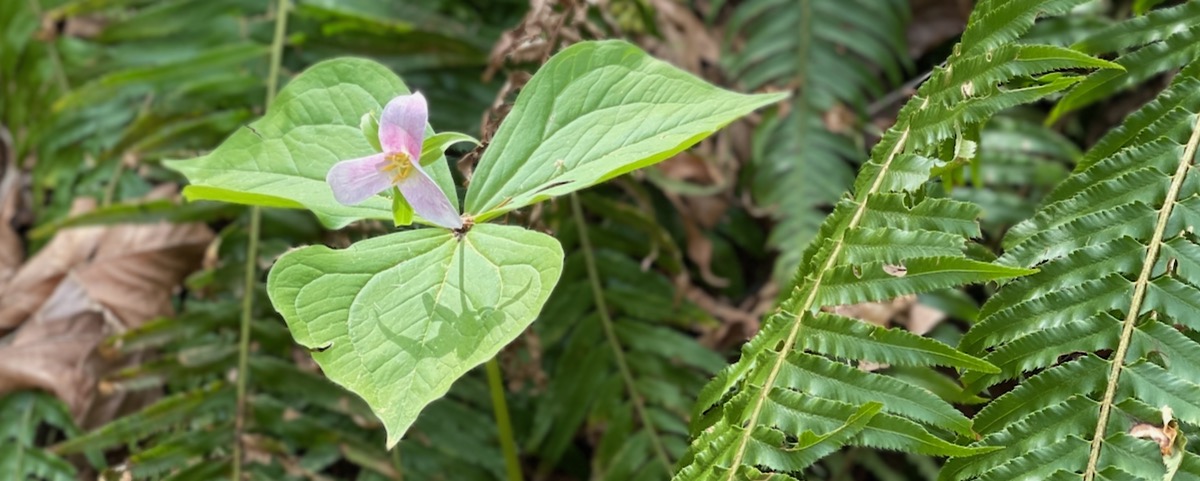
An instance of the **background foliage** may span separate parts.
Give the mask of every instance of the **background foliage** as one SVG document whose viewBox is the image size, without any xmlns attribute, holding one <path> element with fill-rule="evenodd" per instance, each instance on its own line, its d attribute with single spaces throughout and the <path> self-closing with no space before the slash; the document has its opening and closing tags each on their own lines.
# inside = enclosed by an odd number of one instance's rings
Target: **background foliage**
<svg viewBox="0 0 1200 481">
<path fill-rule="evenodd" d="M 292 0 L 283 59 L 284 80 L 319 61 L 349 54 L 382 62 L 430 99 L 432 126 L 489 138 L 524 81 L 552 52 L 581 39 L 623 38 L 712 82 L 739 91 L 791 91 L 790 99 L 659 165 L 552 203 L 510 213 L 504 221 L 553 234 L 565 247 L 565 272 L 537 322 L 499 356 L 524 478 L 546 480 L 651 480 L 774 475 L 779 479 L 1073 479 L 1194 479 L 1200 467 L 1185 442 L 1200 423 L 1193 313 L 1200 305 L 1193 234 L 1198 4 L 1184 1 L 984 0 L 608 0 L 597 2 L 532 0 Z M 228 479 L 238 444 L 248 479 L 506 479 L 507 473 L 483 372 L 471 372 L 424 412 L 396 450 L 385 451 L 383 429 L 361 400 L 327 381 L 268 306 L 262 280 L 244 286 L 249 210 L 236 206 L 178 200 L 178 175 L 162 167 L 163 159 L 199 156 L 263 113 L 276 3 L 258 0 L 0 0 L 0 393 L 0 479 Z M 332 232 L 298 210 L 265 209 L 256 262 L 261 272 L 290 247 L 309 243 L 339 247 L 392 230 L 372 220 Z M 255 298 L 244 411 L 236 390 L 240 305 L 244 296 Z M 763 386 L 771 359 L 784 359 L 789 388 Z M 468 177 L 478 155 L 458 149 L 450 156 L 459 181 Z M 771 400 L 765 419 L 745 425 L 756 392 Z M 754 441 L 736 463 L 721 436 Z M 795 352 L 784 342 L 794 316 L 802 318 Z M 1041 272 L 1015 281 L 962 284 L 1023 274 L 1029 266 Z M 941 260 L 922 272 L 927 255 Z"/>
</svg>

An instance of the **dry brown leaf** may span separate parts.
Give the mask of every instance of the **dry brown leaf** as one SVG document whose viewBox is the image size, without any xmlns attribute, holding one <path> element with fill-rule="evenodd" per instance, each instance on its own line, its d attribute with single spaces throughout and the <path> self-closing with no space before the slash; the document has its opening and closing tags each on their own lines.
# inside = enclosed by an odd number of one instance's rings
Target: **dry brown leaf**
<svg viewBox="0 0 1200 481">
<path fill-rule="evenodd" d="M 859 303 L 860 304 L 834 306 L 824 309 L 830 312 L 842 316 L 860 320 L 883 327 L 889 327 L 894 319 L 901 313 L 907 311 L 916 301 L 916 296 L 908 295 L 886 301 Z"/>
<path fill-rule="evenodd" d="M 858 120 L 858 115 L 851 109 L 839 102 L 835 102 L 831 108 L 825 111 L 822 115 L 822 120 L 827 130 L 839 134 L 846 134 L 853 131 Z"/>
<path fill-rule="evenodd" d="M 720 53 L 719 33 L 708 26 L 690 8 L 676 0 L 651 0 L 651 5 L 656 14 L 655 22 L 658 32 L 663 36 L 662 40 L 650 35 L 641 36 L 637 41 L 656 57 L 698 75 L 703 75 L 705 66 L 717 66 Z"/>
<path fill-rule="evenodd" d="M 86 227 L 62 231 L 20 269 L 0 297 L 0 330 L 15 327 L 39 306 L 69 271 L 76 277 L 91 299 L 113 311 L 126 328 L 136 327 L 156 316 L 171 315 L 170 296 L 179 279 L 196 268 L 213 236 L 204 224 L 174 224 L 161 222 L 151 224 Z M 71 211 L 74 215 L 94 208 L 94 199 L 84 198 L 77 200 Z"/>
<path fill-rule="evenodd" d="M 75 279 L 68 278 L 60 283 L 39 312 L 27 321 L 0 346 L 0 393 L 31 387 L 44 389 L 53 393 L 67 403 L 77 420 L 81 419 L 94 398 L 93 387 L 98 377 L 94 364 L 87 361 L 95 347 L 106 335 L 107 329 L 103 313 L 87 300 L 85 292 Z"/>
<path fill-rule="evenodd" d="M 21 173 L 12 148 L 12 139 L 7 129 L 0 125 L 0 291 L 4 288 L 8 281 L 15 273 L 24 257 L 21 239 L 13 228 L 12 222 L 16 214 L 20 197 L 20 189 Z"/>
<path fill-rule="evenodd" d="M 53 292 L 57 286 L 71 269 L 85 263 L 104 234 L 104 227 L 83 227 L 60 232 L 30 260 L 24 264 L 10 280 L 5 289 L 0 295 L 0 331 L 15 328 L 32 315 Z M 90 210 L 95 206 L 94 200 L 89 198 L 76 199 L 70 212 L 73 216 Z"/>
<path fill-rule="evenodd" d="M 1136 424 L 1130 428 L 1129 433 L 1133 437 L 1153 440 L 1159 445 L 1161 454 L 1165 456 L 1171 456 L 1173 451 L 1173 447 L 1178 434 L 1178 427 L 1173 418 L 1173 410 L 1168 406 L 1163 406 L 1161 410 L 1164 424 L 1160 427 L 1147 423 L 1142 423 Z"/>
<path fill-rule="evenodd" d="M 906 326 L 909 331 L 918 335 L 923 335 L 929 332 L 940 323 L 945 320 L 947 316 L 945 312 L 927 305 L 917 302 L 912 305 L 908 313 L 908 320 Z"/>
<path fill-rule="evenodd" d="M 67 403 L 78 422 L 87 427 L 101 423 L 122 411 L 126 396 L 122 393 L 96 400 L 96 387 L 99 377 L 115 365 L 101 356 L 97 347 L 107 336 L 141 325 L 158 316 L 171 315 L 170 296 L 183 277 L 199 266 L 203 254 L 214 235 L 202 224 L 172 224 L 163 222 L 151 224 L 100 226 L 63 230 L 20 269 L 0 294 L 0 329 L 16 329 L 0 343 L 0 393 L 23 388 L 40 388 L 53 392 Z M 81 199 L 73 206 L 72 213 L 86 212 L 95 204 L 89 199 Z M 162 197 L 174 189 L 171 185 L 152 194 Z M 119 365 L 137 361 L 139 354 L 118 361 Z"/>
<path fill-rule="evenodd" d="M 724 217 L 729 203 L 719 195 L 687 196 L 667 190 L 662 193 L 670 200 L 679 214 L 685 230 L 687 257 L 699 267 L 701 278 L 711 286 L 724 287 L 728 285 L 728 280 L 716 275 L 711 270 L 713 247 L 711 240 L 705 235 L 704 230 L 711 229 Z M 722 185 L 724 176 L 705 157 L 689 152 L 683 152 L 659 164 L 658 169 L 667 177 L 675 180 L 702 185 Z"/>
</svg>

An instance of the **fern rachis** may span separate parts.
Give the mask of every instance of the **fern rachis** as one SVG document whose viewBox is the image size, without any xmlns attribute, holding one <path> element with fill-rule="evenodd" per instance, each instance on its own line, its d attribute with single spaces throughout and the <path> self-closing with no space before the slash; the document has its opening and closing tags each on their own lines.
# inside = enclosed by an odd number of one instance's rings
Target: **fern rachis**
<svg viewBox="0 0 1200 481">
<path fill-rule="evenodd" d="M 1170 186 L 1156 221 L 1155 230 L 1148 246 L 1142 269 L 1134 285 L 1134 290 L 1129 310 L 1122 324 L 1121 336 L 1113 360 L 1106 390 L 1100 404 L 1100 412 L 1084 476 L 1085 481 L 1091 481 L 1096 476 L 1101 447 L 1125 357 L 1128 351 L 1133 332 L 1159 252 L 1172 210 L 1177 199 L 1184 180 L 1192 165 L 1200 138 L 1200 118 L 1198 118 L 1177 169 L 1172 177 Z"/>
<path fill-rule="evenodd" d="M 756 426 L 764 403 L 771 388 L 775 383 L 787 355 L 794 347 L 802 324 L 803 314 L 809 312 L 815 301 L 825 274 L 831 271 L 844 245 L 843 240 L 838 238 L 823 267 L 817 271 L 809 287 L 809 292 L 802 305 L 791 314 L 793 321 L 783 345 L 775 357 L 764 387 L 754 399 L 754 405 L 748 422 L 748 426 Z M 878 191 L 893 160 L 902 151 L 909 131 L 904 130 L 879 171 L 867 195 L 868 196 Z M 733 467 L 741 465 L 750 436 L 748 431 L 741 437 L 732 462 Z M 864 201 L 858 205 L 845 232 L 857 227 L 866 209 L 867 203 Z M 728 481 L 733 481 L 737 468 L 729 470 Z"/>
</svg>

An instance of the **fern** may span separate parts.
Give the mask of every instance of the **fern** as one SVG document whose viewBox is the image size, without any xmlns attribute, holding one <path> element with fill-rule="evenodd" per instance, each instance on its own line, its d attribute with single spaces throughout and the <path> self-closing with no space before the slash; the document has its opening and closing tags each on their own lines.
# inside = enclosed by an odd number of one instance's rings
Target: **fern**
<svg viewBox="0 0 1200 481">
<path fill-rule="evenodd" d="M 77 434 L 77 430 L 64 404 L 46 394 L 24 391 L 20 391 L 0 397 L 0 475 L 5 479 L 20 480 L 70 481 L 76 479 L 75 469 L 68 463 L 53 453 L 39 447 L 39 434 L 44 432 L 42 426 L 52 427 L 69 436 Z"/>
<path fill-rule="evenodd" d="M 986 239 L 1000 239 L 1005 229 L 1033 215 L 1042 197 L 1068 175 L 1072 167 L 1083 155 L 1070 140 L 1034 120 L 1031 111 L 997 116 L 988 123 L 982 133 L 977 158 L 972 167 L 971 179 L 953 189 L 952 198 L 969 201 L 981 207 L 983 214 L 979 220 Z"/>
<path fill-rule="evenodd" d="M 611 191 L 600 194 L 592 192 L 580 194 L 581 204 L 597 221 L 588 223 L 588 244 L 583 243 L 574 217 L 568 215 L 557 228 L 569 254 L 565 263 L 564 275 L 541 314 L 534 335 L 545 351 L 541 354 L 547 377 L 545 392 L 531 401 L 535 412 L 527 439 L 531 451 L 538 453 L 540 474 L 556 466 L 563 472 L 580 470 L 569 461 L 583 456 L 577 439 L 579 431 L 602 433 L 586 445 L 594 451 L 588 476 L 578 477 L 604 480 L 663 479 L 686 448 L 686 418 L 690 404 L 706 379 L 725 363 L 718 355 L 700 345 L 697 340 L 672 328 L 710 321 L 705 312 L 689 302 L 676 303 L 674 287 L 666 274 L 683 274 L 682 253 L 664 227 L 653 219 L 652 210 L 644 211 L 620 202 Z M 593 249 L 594 265 L 608 313 L 601 313 L 589 275 L 588 259 L 583 250 Z M 639 260 L 658 253 L 653 270 L 644 270 Z"/>
<path fill-rule="evenodd" d="M 1014 227 L 1003 240 L 1007 251 L 997 262 L 1014 267 L 1041 266 L 1041 272 L 1005 285 L 980 311 L 981 320 L 965 335 L 959 348 L 995 363 L 1000 373 L 969 372 L 962 377 L 970 390 L 979 390 L 1008 379 L 1022 379 L 1019 386 L 995 400 L 975 416 L 975 429 L 983 436 L 977 447 L 997 446 L 1003 449 L 987 454 L 949 460 L 941 479 L 1004 479 L 1039 460 L 1054 459 L 1039 472 L 1049 480 L 1083 475 L 1084 479 L 1164 479 L 1168 467 L 1156 444 L 1129 436 L 1130 427 L 1139 422 L 1161 425 L 1159 407 L 1171 407 L 1176 420 L 1190 426 L 1200 425 L 1199 385 L 1200 361 L 1195 314 L 1200 306 L 1200 241 L 1191 232 L 1200 220 L 1200 186 L 1192 169 L 1200 139 L 1200 64 L 1194 60 L 1200 53 L 1186 46 L 1200 22 L 1194 1 L 1121 23 L 1108 33 L 1112 42 L 1129 43 L 1155 38 L 1173 50 L 1167 57 L 1189 56 L 1193 62 L 1179 73 L 1167 89 L 1109 133 L 1087 152 L 1072 174 L 1048 195 L 1043 206 L 1032 218 Z M 1196 479 L 1200 458 L 1176 445 L 1175 479 Z"/>
<path fill-rule="evenodd" d="M 1154 76 L 1183 66 L 1200 54 L 1200 4 L 1193 2 L 1184 2 L 1177 6 L 1154 11 L 1144 16 L 1133 18 L 1102 29 L 1072 46 L 1078 50 L 1092 54 L 1121 53 L 1114 62 L 1122 66 L 1124 70 L 1108 70 L 1091 75 L 1060 100 L 1052 111 L 1048 120 L 1052 122 L 1064 114 L 1091 104 L 1137 85 Z"/>
<path fill-rule="evenodd" d="M 1055 71 L 1080 68 L 1109 68 L 1115 65 L 1060 47 L 1012 44 L 1040 13 L 1062 13 L 1081 1 L 982 1 L 975 10 L 955 54 L 922 85 L 914 98 L 901 109 L 895 125 L 884 135 L 854 183 L 853 194 L 839 202 L 802 258 L 793 290 L 778 312 L 768 317 L 761 332 L 742 348 L 742 358 L 721 372 L 701 393 L 692 427 L 696 437 L 677 480 L 761 479 L 764 473 L 791 480 L 814 461 L 846 444 L 945 456 L 963 456 L 995 450 L 991 447 L 962 447 L 947 440 L 972 435 L 971 422 L 948 403 L 928 391 L 898 379 L 854 369 L 845 360 L 887 360 L 925 368 L 936 365 L 995 372 L 996 368 L 937 342 L 913 339 L 915 335 L 870 326 L 821 311 L 824 307 L 887 299 L 901 295 L 1029 274 L 1026 268 L 989 264 L 963 256 L 964 237 L 979 236 L 976 206 L 935 196 L 922 188 L 934 168 L 957 160 L 970 133 L 998 111 L 1066 89 L 1081 79 Z M 819 336 L 821 326 L 852 333 L 867 328 L 874 343 L 859 343 L 860 337 Z M 926 155 L 951 154 L 941 161 Z"/>
<path fill-rule="evenodd" d="M 728 25 L 729 32 L 745 36 L 744 46 L 726 56 L 725 69 L 750 90 L 767 86 L 797 90 L 788 106 L 769 113 L 755 132 L 753 140 L 751 189 L 759 203 L 770 206 L 778 223 L 768 240 L 771 246 L 781 251 L 775 270 L 775 279 L 785 283 L 798 266 L 803 247 L 816 233 L 828 207 L 834 205 L 853 179 L 853 165 L 862 155 L 861 141 L 854 138 L 868 99 L 884 95 L 885 84 L 874 71 L 877 66 L 886 76 L 888 84 L 898 84 L 908 63 L 904 37 L 909 15 L 907 3 L 900 0 L 755 0 L 740 6 Z M 845 124 L 831 130 L 822 117 L 827 115 L 852 117 L 832 121 Z"/>
</svg>

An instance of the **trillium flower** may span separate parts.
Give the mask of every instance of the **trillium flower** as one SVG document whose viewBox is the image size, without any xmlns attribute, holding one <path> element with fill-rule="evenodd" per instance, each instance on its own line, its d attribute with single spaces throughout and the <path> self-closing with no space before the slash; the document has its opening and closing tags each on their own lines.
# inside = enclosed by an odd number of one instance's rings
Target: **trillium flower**
<svg viewBox="0 0 1200 481">
<path fill-rule="evenodd" d="M 462 220 L 444 193 L 419 164 L 428 113 L 426 99 L 419 93 L 397 96 L 387 104 L 380 118 L 378 136 L 383 152 L 360 158 L 341 161 L 331 168 L 326 179 L 337 201 L 345 205 L 357 204 L 395 186 L 417 215 L 439 226 L 454 229 L 462 227 Z"/>
</svg>

